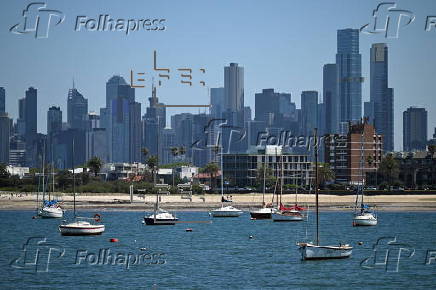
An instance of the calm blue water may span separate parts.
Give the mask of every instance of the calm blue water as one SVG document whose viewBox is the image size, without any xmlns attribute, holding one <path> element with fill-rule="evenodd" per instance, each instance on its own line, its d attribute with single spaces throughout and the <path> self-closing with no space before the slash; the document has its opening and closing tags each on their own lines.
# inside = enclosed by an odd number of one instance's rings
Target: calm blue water
<svg viewBox="0 0 436 290">
<path fill-rule="evenodd" d="M 353 258 L 343 260 L 302 262 L 295 243 L 306 237 L 306 223 L 274 223 L 270 221 L 252 221 L 247 213 L 237 219 L 214 219 L 212 224 L 180 224 L 173 226 L 146 226 L 141 223 L 143 212 L 103 212 L 103 217 L 106 231 L 102 236 L 86 237 L 62 237 L 57 230 L 59 220 L 32 220 L 33 211 L 0 211 L 0 242 L 1 247 L 0 264 L 0 288 L 61 288 L 66 289 L 93 288 L 200 289 L 218 289 L 304 288 L 319 289 L 327 287 L 337 289 L 368 288 L 398 289 L 403 287 L 429 289 L 436 285 L 436 260 L 425 266 L 427 250 L 434 250 L 433 255 L 436 259 L 436 213 L 381 212 L 378 226 L 367 228 L 352 228 L 351 223 L 351 213 L 331 212 L 322 213 L 321 220 L 322 224 L 321 239 L 322 243 L 343 241 L 354 245 Z M 385 253 L 388 248 L 390 255 L 387 266 L 375 265 L 372 259 L 366 265 L 371 269 L 364 269 L 360 262 L 374 253 L 372 246 L 379 238 L 396 236 L 397 242 L 405 245 L 384 245 L 377 249 L 377 253 Z M 120 255 L 119 264 L 104 263 L 92 265 L 101 248 Z M 177 215 L 182 220 L 209 220 L 206 212 L 182 212 Z M 132 265 L 127 270 L 122 258 L 130 254 L 132 263 L 135 255 L 144 254 L 140 264 Z M 46 238 L 46 242 L 36 246 L 38 239 L 32 240 L 26 248 L 26 257 L 23 256 L 23 246 L 30 237 Z M 396 265 L 399 247 L 403 249 L 396 273 Z M 110 243 L 109 238 L 118 238 L 120 243 Z M 22 256 L 12 267 L 9 263 Z M 59 251 L 63 249 L 65 255 L 58 257 Z M 194 232 L 185 232 L 187 227 L 192 228 Z M 50 247 L 54 248 L 49 258 L 48 251 Z M 39 272 L 35 271 L 35 256 Z M 48 257 L 51 261 L 46 268 Z M 414 250 L 414 256 L 408 256 Z M 357 245 L 360 240 L 364 245 Z M 146 252 L 138 249 L 147 248 Z"/>
</svg>

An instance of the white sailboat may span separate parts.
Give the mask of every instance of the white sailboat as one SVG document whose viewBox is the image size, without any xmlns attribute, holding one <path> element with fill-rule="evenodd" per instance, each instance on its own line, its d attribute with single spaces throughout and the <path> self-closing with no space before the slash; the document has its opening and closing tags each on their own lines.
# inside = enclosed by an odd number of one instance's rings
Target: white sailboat
<svg viewBox="0 0 436 290">
<path fill-rule="evenodd" d="M 224 179 L 223 160 L 223 156 L 222 135 L 222 127 L 221 129 L 221 138 L 220 136 L 221 144 L 221 161 L 220 159 L 221 167 L 221 207 L 217 209 L 211 211 L 210 214 L 214 217 L 238 217 L 244 212 L 232 206 L 224 206 Z"/>
<path fill-rule="evenodd" d="M 276 209 L 271 206 L 272 207 L 267 207 L 265 201 L 266 181 L 266 170 L 267 162 L 266 151 L 264 156 L 265 160 L 263 174 L 263 184 L 262 203 L 262 207 L 258 209 L 251 210 L 250 213 L 251 218 L 255 220 L 270 219 L 272 218 L 272 214 L 276 212 Z"/>
<path fill-rule="evenodd" d="M 98 235 L 102 234 L 105 230 L 105 226 L 102 224 L 94 224 L 89 221 L 94 220 L 96 222 L 100 222 L 101 218 L 100 214 L 95 214 L 93 218 L 81 217 L 76 217 L 76 197 L 75 182 L 74 159 L 74 140 L 73 138 L 72 151 L 72 158 L 73 180 L 73 207 L 74 221 L 69 223 L 65 221 L 59 226 L 59 230 L 61 235 L 68 236 L 77 236 L 94 235 Z"/>
<path fill-rule="evenodd" d="M 372 210 L 370 206 L 364 203 L 364 183 L 365 185 L 363 170 L 363 162 L 364 156 L 363 152 L 364 148 L 363 149 L 364 139 L 363 132 L 362 130 L 361 141 L 361 155 L 360 162 L 361 176 L 362 180 L 358 190 L 356 194 L 356 199 L 354 211 L 353 221 L 352 226 L 377 226 L 378 220 L 376 213 Z M 360 209 L 358 209 L 359 195 L 360 197 Z"/>
<path fill-rule="evenodd" d="M 301 253 L 302 260 L 313 260 L 334 259 L 350 258 L 353 248 L 348 244 L 331 245 L 325 246 L 320 245 L 319 232 L 319 207 L 318 184 L 318 147 L 317 130 L 315 127 L 314 131 L 315 145 L 314 143 L 315 165 L 315 186 L 316 208 L 316 239 L 315 243 L 309 242 L 301 242 L 297 244 Z"/>
<path fill-rule="evenodd" d="M 167 211 L 160 208 L 159 205 L 159 195 L 161 191 L 159 190 L 164 189 L 169 189 L 169 185 L 163 185 L 159 184 L 155 186 L 158 187 L 158 191 L 156 195 L 156 201 L 154 209 L 154 211 L 151 215 L 147 216 L 144 217 L 144 223 L 147 225 L 174 225 L 177 223 L 178 219 L 175 215 L 172 214 Z"/>
</svg>

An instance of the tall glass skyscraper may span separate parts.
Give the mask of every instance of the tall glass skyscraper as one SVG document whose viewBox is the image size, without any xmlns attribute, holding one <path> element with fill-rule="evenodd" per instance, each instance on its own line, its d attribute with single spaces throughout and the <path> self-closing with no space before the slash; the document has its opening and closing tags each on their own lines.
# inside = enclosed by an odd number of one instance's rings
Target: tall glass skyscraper
<svg viewBox="0 0 436 290">
<path fill-rule="evenodd" d="M 408 151 L 425 150 L 427 143 L 427 111 L 423 108 L 411 107 L 403 112 L 403 150 Z"/>
<path fill-rule="evenodd" d="M 325 113 L 325 129 L 327 133 L 334 134 L 339 132 L 340 108 L 340 103 L 338 93 L 338 88 L 337 69 L 336 64 L 325 64 L 323 68 L 323 97 Z"/>
<path fill-rule="evenodd" d="M 6 112 L 5 105 L 5 97 L 6 99 L 5 89 L 2 87 L 0 87 L 0 113 L 2 113 Z"/>
<path fill-rule="evenodd" d="M 67 120 L 68 124 L 71 129 L 75 129 L 86 130 L 88 127 L 88 100 L 82 96 L 76 88 L 71 88 L 68 93 L 67 104 Z"/>
<path fill-rule="evenodd" d="M 37 132 L 37 89 L 30 87 L 25 94 L 25 98 L 23 106 L 24 113 L 25 129 L 25 137 L 27 143 L 31 143 L 36 138 Z"/>
<path fill-rule="evenodd" d="M 338 92 L 340 103 L 340 122 L 346 122 L 350 121 L 355 122 L 360 121 L 362 114 L 362 84 L 363 80 L 361 70 L 361 55 L 359 52 L 359 29 L 345 29 L 337 31 L 337 47 L 336 62 L 338 78 Z"/>
<path fill-rule="evenodd" d="M 301 125 L 302 133 L 306 136 L 312 136 L 314 127 L 315 129 L 318 125 L 318 91 L 303 91 L 301 95 Z"/>
<path fill-rule="evenodd" d="M 393 89 L 388 88 L 388 46 L 384 43 L 377 43 L 372 45 L 370 52 L 370 100 L 373 110 L 374 126 L 377 133 L 384 136 L 384 151 L 394 151 L 394 122 L 393 99 Z"/>
<path fill-rule="evenodd" d="M 59 107 L 53 106 L 51 107 L 50 107 L 47 113 L 47 135 L 51 135 L 55 133 L 60 132 L 62 129 L 62 112 Z"/>
</svg>

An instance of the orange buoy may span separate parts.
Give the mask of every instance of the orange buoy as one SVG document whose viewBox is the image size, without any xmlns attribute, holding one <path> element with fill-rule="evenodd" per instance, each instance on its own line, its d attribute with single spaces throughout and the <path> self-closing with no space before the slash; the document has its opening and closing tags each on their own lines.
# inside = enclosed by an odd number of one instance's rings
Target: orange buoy
<svg viewBox="0 0 436 290">
<path fill-rule="evenodd" d="M 113 242 L 118 242 L 120 241 L 116 238 L 112 238 L 108 241 Z"/>
<path fill-rule="evenodd" d="M 192 228 L 188 228 L 184 231 L 188 232 L 192 232 L 193 231 Z"/>
</svg>

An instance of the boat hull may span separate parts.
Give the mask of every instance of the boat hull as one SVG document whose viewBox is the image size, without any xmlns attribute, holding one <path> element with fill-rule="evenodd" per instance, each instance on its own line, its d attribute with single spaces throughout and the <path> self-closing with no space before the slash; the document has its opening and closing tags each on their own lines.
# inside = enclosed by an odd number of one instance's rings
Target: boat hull
<svg viewBox="0 0 436 290">
<path fill-rule="evenodd" d="M 211 213 L 213 217 L 224 218 L 229 217 L 238 217 L 243 213 L 240 211 L 212 211 Z"/>
<path fill-rule="evenodd" d="M 376 226 L 377 224 L 377 219 L 353 219 L 353 226 Z"/>
<path fill-rule="evenodd" d="M 351 257 L 352 251 L 352 247 L 346 245 L 344 246 L 318 246 L 311 244 L 300 244 L 301 260 L 314 260 L 337 259 L 343 259 Z"/>
<path fill-rule="evenodd" d="M 61 209 L 55 208 L 44 208 L 40 210 L 38 214 L 41 218 L 62 218 L 63 216 L 63 210 Z"/>
<path fill-rule="evenodd" d="M 103 225 L 95 225 L 82 227 L 78 226 L 60 225 L 59 228 L 61 235 L 68 236 L 76 236 L 97 235 L 101 235 L 105 230 L 105 226 Z"/>
<path fill-rule="evenodd" d="M 175 225 L 178 220 L 177 218 L 173 219 L 155 219 L 151 217 L 144 217 L 144 221 L 146 225 Z"/>
<path fill-rule="evenodd" d="M 266 219 L 271 219 L 272 217 L 272 213 L 270 212 L 250 212 L 251 219 L 252 218 L 257 220 Z"/>
<path fill-rule="evenodd" d="M 301 215 L 287 215 L 279 213 L 276 213 L 272 215 L 272 218 L 274 222 L 297 222 L 305 220 L 303 219 L 305 218 Z"/>
</svg>

